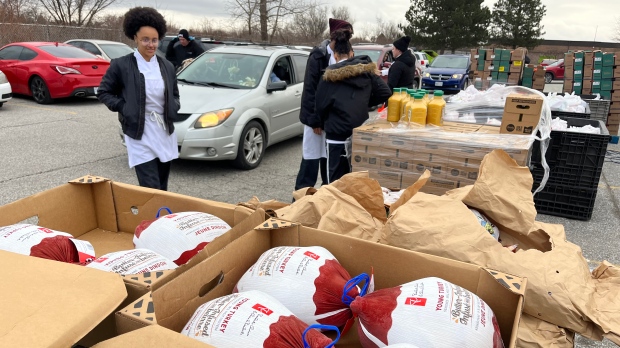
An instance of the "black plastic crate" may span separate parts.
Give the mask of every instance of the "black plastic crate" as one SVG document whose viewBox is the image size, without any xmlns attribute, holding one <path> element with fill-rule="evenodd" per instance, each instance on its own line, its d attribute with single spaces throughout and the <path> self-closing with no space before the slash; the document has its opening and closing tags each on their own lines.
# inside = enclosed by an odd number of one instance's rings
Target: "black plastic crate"
<svg viewBox="0 0 620 348">
<path fill-rule="evenodd" d="M 553 163 L 549 165 L 550 169 L 548 181 L 551 184 L 573 186 L 588 188 L 597 188 L 599 183 L 602 172 L 602 166 L 594 168 L 588 167 L 575 167 L 571 168 L 558 166 Z M 544 170 L 541 163 L 531 163 L 532 169 L 531 171 L 536 184 L 540 183 L 544 175 Z"/>
<path fill-rule="evenodd" d="M 552 184 L 548 183 L 543 190 L 534 196 L 535 205 L 538 213 L 586 221 L 591 219 L 597 193 L 597 189 L 592 189 Z M 539 186 L 535 184 L 534 189 Z"/>
<path fill-rule="evenodd" d="M 590 119 L 591 115 L 591 113 L 580 113 L 572 112 L 558 111 L 552 110 L 551 113 L 552 117 L 570 117 L 575 118 Z"/>
<path fill-rule="evenodd" d="M 546 155 L 547 162 L 556 166 L 572 168 L 588 168 L 595 169 L 603 165 L 606 152 L 610 137 L 604 122 L 597 120 L 592 120 L 564 117 L 559 117 L 567 122 L 569 127 L 573 126 L 580 127 L 590 125 L 601 129 L 601 134 L 595 134 L 579 133 L 567 131 L 552 131 L 548 149 Z M 540 148 L 540 143 L 535 141 L 532 153 L 532 163 L 541 163 Z"/>
</svg>

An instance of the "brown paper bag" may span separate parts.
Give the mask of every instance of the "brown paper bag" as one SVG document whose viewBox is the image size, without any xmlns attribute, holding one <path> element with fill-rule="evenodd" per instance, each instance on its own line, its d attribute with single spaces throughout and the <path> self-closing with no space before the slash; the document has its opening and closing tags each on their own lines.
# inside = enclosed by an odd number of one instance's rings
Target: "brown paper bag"
<svg viewBox="0 0 620 348">
<path fill-rule="evenodd" d="M 574 348 L 574 333 L 568 330 L 546 322 L 524 313 L 520 320 L 516 346 L 520 348 Z"/>
<path fill-rule="evenodd" d="M 505 170 L 516 165 L 501 152 L 495 151 L 485 157 L 481 167 L 481 175 L 473 187 L 452 191 L 450 195 L 441 197 L 419 193 L 414 196 L 391 215 L 382 232 L 382 243 L 471 263 L 528 278 L 525 300 L 524 312 L 544 321 L 575 331 L 588 338 L 601 340 L 604 333 L 616 335 L 620 332 L 620 286 L 616 269 L 609 269 L 603 279 L 594 279 L 578 246 L 567 242 L 563 226 L 535 222 L 532 217 L 533 200 L 530 192 L 532 179 L 524 180 L 525 172 L 521 170 Z M 500 238 L 504 241 L 519 243 L 518 253 L 510 252 L 486 233 L 464 203 L 481 211 L 500 227 Z M 508 183 L 509 190 L 503 188 L 501 182 Z M 501 174 L 493 174 L 494 170 Z"/>
</svg>

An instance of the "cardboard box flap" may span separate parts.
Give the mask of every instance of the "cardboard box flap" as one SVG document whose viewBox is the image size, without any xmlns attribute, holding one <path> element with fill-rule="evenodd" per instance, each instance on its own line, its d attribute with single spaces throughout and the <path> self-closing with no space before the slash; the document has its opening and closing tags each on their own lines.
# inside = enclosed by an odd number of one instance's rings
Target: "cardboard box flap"
<svg viewBox="0 0 620 348">
<path fill-rule="evenodd" d="M 151 292 L 149 292 L 130 304 L 119 312 L 130 314 L 134 317 L 133 318 L 139 321 L 150 324 L 156 324 L 157 322 L 155 314 L 154 305 Z"/>
<path fill-rule="evenodd" d="M 103 177 L 90 175 L 87 175 L 82 177 L 69 181 L 69 183 L 78 184 L 90 184 L 103 182 L 111 180 Z"/>
<path fill-rule="evenodd" d="M 512 292 L 516 294 L 523 295 L 525 294 L 525 287 L 526 279 L 516 276 L 507 274 L 502 272 L 487 268 L 484 269 L 496 279 L 499 283 Z"/>
<path fill-rule="evenodd" d="M 139 274 L 127 275 L 121 275 L 125 280 L 131 282 L 135 282 L 139 284 L 153 284 L 156 280 L 168 275 L 174 273 L 174 270 L 165 270 L 163 271 L 151 272 L 147 272 Z"/>
<path fill-rule="evenodd" d="M 298 223 L 291 222 L 275 218 L 273 218 L 266 221 L 260 225 L 255 228 L 257 230 L 273 230 L 287 228 L 299 225 Z"/>
<path fill-rule="evenodd" d="M 143 348 L 167 348 L 172 347 L 195 348 L 215 348 L 212 346 L 199 341 L 179 334 L 171 330 L 157 325 L 153 325 L 148 327 L 131 332 L 106 341 L 99 343 L 91 348 L 115 348 L 120 347 Z"/>
<path fill-rule="evenodd" d="M 85 267 L 0 251 L 0 275 L 3 285 L 0 290 L 0 347 L 70 347 L 92 330 L 121 304 L 127 295 L 122 278 L 117 274 L 105 272 Z"/>
</svg>

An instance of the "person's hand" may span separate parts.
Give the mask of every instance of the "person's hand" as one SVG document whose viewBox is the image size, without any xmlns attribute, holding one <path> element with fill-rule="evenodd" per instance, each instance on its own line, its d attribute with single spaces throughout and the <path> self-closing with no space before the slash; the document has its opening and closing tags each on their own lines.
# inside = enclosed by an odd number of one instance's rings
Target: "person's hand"
<svg viewBox="0 0 620 348">
<path fill-rule="evenodd" d="M 179 37 L 177 36 L 178 37 L 174 37 L 171 42 L 174 43 L 178 42 L 179 41 Z"/>
<path fill-rule="evenodd" d="M 321 135 L 322 133 L 322 129 L 319 127 L 315 128 L 313 128 L 313 132 L 317 135 Z"/>
</svg>

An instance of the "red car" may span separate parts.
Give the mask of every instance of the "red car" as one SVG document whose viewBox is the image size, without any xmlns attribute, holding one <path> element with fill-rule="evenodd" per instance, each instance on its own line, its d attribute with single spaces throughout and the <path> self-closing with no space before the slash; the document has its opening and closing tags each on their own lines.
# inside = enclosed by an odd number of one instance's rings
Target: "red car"
<svg viewBox="0 0 620 348">
<path fill-rule="evenodd" d="M 32 96 L 37 103 L 47 104 L 58 98 L 94 96 L 103 76 L 108 68 L 110 63 L 86 51 L 67 44 L 48 42 L 21 42 L 7 45 L 0 49 L 0 70 L 4 72 L 12 87 L 14 94 L 20 94 Z"/>
<path fill-rule="evenodd" d="M 564 72 L 565 70 L 564 65 L 564 61 L 565 60 L 561 59 L 556 62 L 545 67 L 544 66 L 545 72 L 545 83 L 550 83 L 554 80 L 559 80 L 564 79 Z"/>
</svg>

